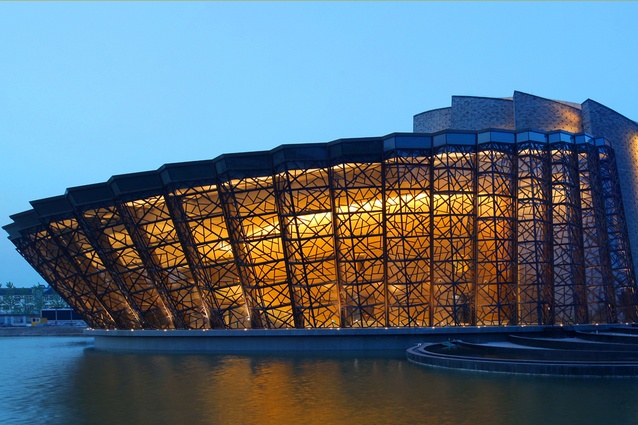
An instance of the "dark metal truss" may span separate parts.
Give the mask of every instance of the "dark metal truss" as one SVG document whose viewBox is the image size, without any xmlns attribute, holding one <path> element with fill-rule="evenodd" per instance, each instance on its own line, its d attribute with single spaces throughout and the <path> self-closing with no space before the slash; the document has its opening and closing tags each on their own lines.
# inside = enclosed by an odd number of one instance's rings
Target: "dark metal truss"
<svg viewBox="0 0 638 425">
<path fill-rule="evenodd" d="M 613 149 L 604 140 L 566 133 L 498 132 L 477 133 L 405 134 L 373 139 L 337 141 L 329 144 L 283 147 L 270 152 L 222 157 L 209 163 L 180 166 L 209 170 L 204 178 L 189 171 L 175 179 L 145 174 L 127 176 L 128 181 L 161 181 L 150 189 L 127 191 L 123 182 L 111 198 L 88 203 L 57 200 L 70 208 L 54 214 L 35 204 L 29 220 L 12 239 L 21 254 L 91 326 L 103 328 L 148 329 L 380 327 L 608 323 L 636 320 L 636 287 Z"/>
</svg>

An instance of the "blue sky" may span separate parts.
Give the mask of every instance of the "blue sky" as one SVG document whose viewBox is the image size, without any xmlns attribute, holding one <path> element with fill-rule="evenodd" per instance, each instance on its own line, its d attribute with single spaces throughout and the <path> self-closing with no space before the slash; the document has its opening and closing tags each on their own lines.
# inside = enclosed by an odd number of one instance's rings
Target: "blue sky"
<svg viewBox="0 0 638 425">
<path fill-rule="evenodd" d="M 578 2 L 504 3 L 329 2 L 233 3 L 101 3 L 0 3 L 0 226 L 10 223 L 9 215 L 29 209 L 29 201 L 63 194 L 67 187 L 107 181 L 111 175 L 156 169 L 164 163 L 213 158 L 223 153 L 271 149 L 283 143 L 324 142 L 347 137 L 380 136 L 397 131 L 411 131 L 413 114 L 449 105 L 451 95 L 507 97 L 517 90 L 549 98 L 580 102 L 592 98 L 633 119 L 638 119 L 638 60 L 636 55 L 638 3 Z M 15 251 L 3 231 L 0 237 L 0 281 L 28 287 L 43 280 Z"/>
</svg>

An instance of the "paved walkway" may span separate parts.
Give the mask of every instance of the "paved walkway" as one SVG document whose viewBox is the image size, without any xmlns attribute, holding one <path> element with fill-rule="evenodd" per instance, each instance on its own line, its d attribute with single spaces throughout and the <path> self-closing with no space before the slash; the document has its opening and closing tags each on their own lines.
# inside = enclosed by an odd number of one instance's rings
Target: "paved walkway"
<svg viewBox="0 0 638 425">
<path fill-rule="evenodd" d="M 34 327 L 30 326 L 15 326 L 13 327 L 0 327 L 0 337 L 31 336 L 84 336 L 83 333 L 84 328 L 79 326 L 38 326 Z"/>
</svg>

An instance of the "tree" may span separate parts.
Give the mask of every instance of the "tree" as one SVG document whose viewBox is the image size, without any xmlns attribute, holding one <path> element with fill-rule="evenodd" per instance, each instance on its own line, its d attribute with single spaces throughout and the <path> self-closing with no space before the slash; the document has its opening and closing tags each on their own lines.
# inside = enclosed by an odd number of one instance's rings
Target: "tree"
<svg viewBox="0 0 638 425">
<path fill-rule="evenodd" d="M 16 306 L 13 312 L 13 314 L 25 315 L 29 315 L 33 314 L 33 304 L 30 296 L 26 295 L 21 296 L 15 296 L 17 300 Z"/>
<path fill-rule="evenodd" d="M 64 308 L 68 307 L 68 305 L 58 293 L 54 292 L 52 294 L 48 295 L 48 298 L 47 303 L 50 308 Z"/>
<path fill-rule="evenodd" d="M 16 293 L 15 286 L 12 282 L 6 282 L 6 288 L 7 290 L 4 297 L 4 301 L 3 306 L 5 311 L 10 314 L 20 314 L 20 302 L 19 297 Z"/>
<path fill-rule="evenodd" d="M 45 307 L 46 303 L 46 299 L 44 293 L 46 287 L 38 282 L 37 284 L 32 287 L 32 306 L 33 314 L 41 314 L 41 310 Z"/>
</svg>

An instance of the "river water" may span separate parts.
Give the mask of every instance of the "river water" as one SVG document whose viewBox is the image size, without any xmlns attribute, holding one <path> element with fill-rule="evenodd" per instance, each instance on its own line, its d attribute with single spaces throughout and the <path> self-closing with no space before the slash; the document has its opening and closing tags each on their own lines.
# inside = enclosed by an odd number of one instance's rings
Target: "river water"
<svg viewBox="0 0 638 425">
<path fill-rule="evenodd" d="M 95 350 L 89 337 L 8 337 L 0 339 L 0 424 L 133 424 L 138 425 L 155 424 L 432 424 L 638 424 L 638 379 L 550 378 L 449 371 L 408 364 L 403 353 L 364 353 L 265 355 L 155 354 L 112 353 Z"/>
</svg>

